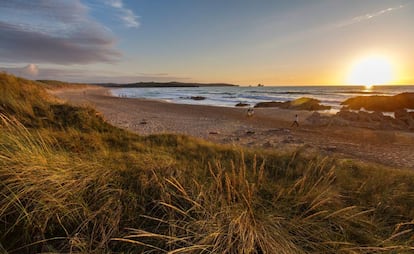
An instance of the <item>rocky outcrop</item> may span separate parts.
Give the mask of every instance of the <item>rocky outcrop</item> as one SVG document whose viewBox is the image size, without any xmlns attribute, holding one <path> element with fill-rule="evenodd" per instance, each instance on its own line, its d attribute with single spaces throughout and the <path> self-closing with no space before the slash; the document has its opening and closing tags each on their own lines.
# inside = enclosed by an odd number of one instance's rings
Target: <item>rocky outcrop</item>
<svg viewBox="0 0 414 254">
<path fill-rule="evenodd" d="M 363 111 L 350 111 L 346 109 L 343 109 L 336 114 L 336 115 L 332 117 L 331 124 L 334 119 L 341 119 L 348 122 L 350 126 L 358 127 L 362 127 L 376 129 L 387 129 L 410 130 L 414 130 L 414 119 L 413 115 L 405 110 L 399 110 L 394 113 L 394 118 L 390 116 L 385 115 L 380 112 L 373 112 L 371 113 Z"/>
<path fill-rule="evenodd" d="M 313 112 L 306 120 L 313 125 L 318 126 L 325 126 L 329 124 L 331 119 L 331 117 L 327 116 L 323 116 L 319 113 L 317 112 Z"/>
<path fill-rule="evenodd" d="M 323 110 L 328 110 L 332 107 L 320 104 L 320 101 L 316 99 L 312 98 L 303 97 L 292 101 L 282 102 L 264 102 L 258 103 L 254 106 L 257 108 L 262 107 L 277 107 L 285 109 L 304 110 L 312 111 Z"/>
<path fill-rule="evenodd" d="M 316 112 L 315 112 L 306 119 L 306 120 L 313 125 L 318 126 L 326 126 L 330 125 L 341 126 L 348 126 L 350 125 L 348 121 L 340 118 L 338 117 L 326 115 L 321 115 L 320 113 Z"/>
<path fill-rule="evenodd" d="M 286 106 L 286 108 L 290 109 L 303 110 L 313 111 L 318 110 L 328 110 L 332 107 L 329 106 L 321 105 L 319 100 L 313 98 L 303 97 L 298 99 L 297 99 L 288 103 Z M 285 104 L 281 107 L 284 108 Z"/>
<path fill-rule="evenodd" d="M 401 122 L 400 125 L 404 124 L 410 129 L 414 129 L 414 118 L 412 112 L 407 112 L 407 110 L 399 110 L 394 112 L 394 116 L 396 121 L 400 121 Z"/>
<path fill-rule="evenodd" d="M 355 110 L 359 110 L 363 108 L 366 110 L 375 111 L 389 112 L 393 112 L 398 110 L 409 109 L 414 109 L 414 93 L 403 93 L 393 96 L 359 96 L 348 99 L 341 103 L 341 105 L 346 105 L 350 109 Z"/>
</svg>

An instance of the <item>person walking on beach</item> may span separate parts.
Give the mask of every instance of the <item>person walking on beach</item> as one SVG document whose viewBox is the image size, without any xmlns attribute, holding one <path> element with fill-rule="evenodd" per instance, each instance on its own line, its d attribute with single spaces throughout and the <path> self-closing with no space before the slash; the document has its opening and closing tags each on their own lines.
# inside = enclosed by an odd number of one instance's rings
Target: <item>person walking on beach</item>
<svg viewBox="0 0 414 254">
<path fill-rule="evenodd" d="M 299 127 L 299 122 L 298 124 L 299 118 L 297 113 L 295 116 L 295 119 L 291 126 L 292 128 L 294 126 Z"/>
<path fill-rule="evenodd" d="M 248 117 L 252 117 L 254 115 L 254 111 L 253 107 L 249 107 L 247 111 L 247 115 Z"/>
</svg>

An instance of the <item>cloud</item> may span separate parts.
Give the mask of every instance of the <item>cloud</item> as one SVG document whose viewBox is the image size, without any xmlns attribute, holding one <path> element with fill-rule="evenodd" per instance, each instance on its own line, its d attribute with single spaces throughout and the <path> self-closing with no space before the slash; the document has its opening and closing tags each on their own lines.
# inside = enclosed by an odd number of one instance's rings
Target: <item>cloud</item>
<svg viewBox="0 0 414 254">
<path fill-rule="evenodd" d="M 312 37 L 318 36 L 350 26 L 372 19 L 379 17 L 379 16 L 394 12 L 400 9 L 404 8 L 404 5 L 400 5 L 398 6 L 392 7 L 375 12 L 369 13 L 362 15 L 343 20 L 339 20 L 335 22 L 328 24 L 323 25 L 309 28 L 310 29 L 290 33 L 290 34 L 282 36 L 283 37 L 278 37 L 274 40 L 269 42 L 264 42 L 262 45 L 269 47 L 274 47 L 291 43 L 295 41 L 303 40 Z"/>
<path fill-rule="evenodd" d="M 131 9 L 127 9 L 124 5 L 122 0 L 107 0 L 106 3 L 110 6 L 118 10 L 119 14 L 119 16 L 127 27 L 133 28 L 137 28 L 141 25 L 140 24 L 138 20 L 139 17 L 134 14 L 134 13 Z"/>
<path fill-rule="evenodd" d="M 35 64 L 29 64 L 23 67 L 5 67 L 1 68 L 0 66 L 0 72 L 5 72 L 21 77 L 29 79 L 37 79 L 39 74 L 39 69 L 37 65 Z"/>
<path fill-rule="evenodd" d="M 21 69 L 23 70 L 21 71 L 24 76 L 36 77 L 39 73 L 39 70 L 37 65 L 33 64 L 29 64 Z"/>
<path fill-rule="evenodd" d="M 404 8 L 404 5 L 398 5 L 400 6 L 392 7 L 375 12 L 369 13 L 359 16 L 352 18 L 352 19 L 340 22 L 335 25 L 336 28 L 340 28 L 344 27 L 358 23 L 372 19 L 388 13 L 396 11 L 400 9 Z"/>
<path fill-rule="evenodd" d="M 67 64 L 86 64 L 100 62 L 113 62 L 120 58 L 121 55 L 114 47 L 116 41 L 112 34 L 106 28 L 89 17 L 87 7 L 78 0 L 67 0 L 57 1 L 45 0 L 41 1 L 21 0 L 13 1 L 0 1 L 0 32 L 1 36 L 0 45 L 0 58 L 2 62 L 9 62 L 13 63 L 24 62 Z"/>
<path fill-rule="evenodd" d="M 180 81 L 187 81 L 192 80 L 189 78 L 176 76 L 166 73 L 147 73 L 127 74 L 120 72 L 112 71 L 79 69 L 57 68 L 41 68 L 34 64 L 30 64 L 24 67 L 12 66 L 0 68 L 0 71 L 4 71 L 11 74 L 29 79 L 44 80 L 57 80 L 80 83 L 123 83 L 146 82 L 154 81 L 157 82 Z"/>
</svg>

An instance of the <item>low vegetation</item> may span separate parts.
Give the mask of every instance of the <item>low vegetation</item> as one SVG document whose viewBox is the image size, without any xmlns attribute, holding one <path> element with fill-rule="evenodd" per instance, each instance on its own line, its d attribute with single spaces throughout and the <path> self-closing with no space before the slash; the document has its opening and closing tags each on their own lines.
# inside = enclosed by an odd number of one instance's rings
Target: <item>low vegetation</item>
<svg viewBox="0 0 414 254">
<path fill-rule="evenodd" d="M 360 164 L 350 161 L 339 161 L 297 152 L 249 150 L 242 148 L 218 145 L 184 136 L 163 134 L 144 137 L 110 126 L 92 109 L 75 107 L 60 103 L 45 92 L 43 84 L 20 79 L 6 74 L 0 74 L 0 222 L 0 252 L 9 253 L 273 253 L 412 253 L 414 249 L 414 172 Z"/>
</svg>

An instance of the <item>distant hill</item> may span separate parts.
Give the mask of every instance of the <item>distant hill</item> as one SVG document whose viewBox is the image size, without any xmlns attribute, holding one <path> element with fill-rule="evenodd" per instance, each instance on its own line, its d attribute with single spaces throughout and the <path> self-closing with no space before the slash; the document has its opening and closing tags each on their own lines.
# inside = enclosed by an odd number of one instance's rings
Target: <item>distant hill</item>
<svg viewBox="0 0 414 254">
<path fill-rule="evenodd" d="M 124 84 L 110 83 L 97 83 L 93 85 L 98 85 L 106 87 L 110 87 L 129 88 L 150 87 L 209 87 L 230 86 L 238 86 L 238 85 L 223 83 L 194 83 L 174 82 L 139 82 L 135 83 Z"/>
</svg>

